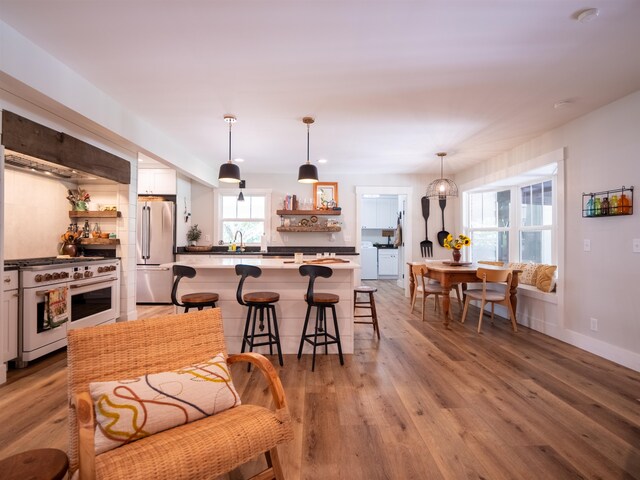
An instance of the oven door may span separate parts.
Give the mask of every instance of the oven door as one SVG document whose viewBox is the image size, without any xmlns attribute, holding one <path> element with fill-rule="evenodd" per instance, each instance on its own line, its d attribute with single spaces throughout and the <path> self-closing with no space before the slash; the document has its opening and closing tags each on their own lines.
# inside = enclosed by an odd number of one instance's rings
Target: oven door
<svg viewBox="0 0 640 480">
<path fill-rule="evenodd" d="M 66 346 L 66 342 L 67 322 L 53 328 L 48 329 L 44 329 L 45 319 L 45 297 L 48 290 L 64 285 L 65 284 L 53 286 L 49 288 L 26 288 L 22 290 L 21 303 L 21 321 L 19 326 L 21 329 L 20 335 L 21 339 L 20 352 L 20 362 L 33 360 L 45 354 Z"/>
<path fill-rule="evenodd" d="M 69 291 L 71 307 L 71 321 L 68 325 L 69 329 L 98 325 L 115 321 L 119 315 L 119 283 L 117 277 L 114 276 L 110 277 L 100 277 L 82 281 L 69 283 Z"/>
</svg>

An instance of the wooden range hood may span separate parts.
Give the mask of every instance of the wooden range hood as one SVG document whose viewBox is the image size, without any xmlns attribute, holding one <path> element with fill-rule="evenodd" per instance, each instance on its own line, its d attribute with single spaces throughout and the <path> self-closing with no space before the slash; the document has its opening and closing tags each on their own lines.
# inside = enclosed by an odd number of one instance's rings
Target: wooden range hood
<svg viewBox="0 0 640 480">
<path fill-rule="evenodd" d="M 130 184 L 131 178 L 131 166 L 129 162 L 119 157 L 62 132 L 54 130 L 11 112 L 2 110 L 2 143 L 6 149 L 45 160 L 52 163 L 124 184 Z"/>
</svg>

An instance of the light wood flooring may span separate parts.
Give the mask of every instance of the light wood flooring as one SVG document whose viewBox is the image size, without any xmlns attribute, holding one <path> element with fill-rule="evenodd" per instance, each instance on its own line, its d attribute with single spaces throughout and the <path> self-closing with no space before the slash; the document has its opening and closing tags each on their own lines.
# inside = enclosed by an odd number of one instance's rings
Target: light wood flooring
<svg viewBox="0 0 640 480">
<path fill-rule="evenodd" d="M 486 319 L 481 336 L 476 333 L 478 309 L 472 309 L 465 325 L 456 322 L 446 331 L 429 298 L 426 322 L 421 321 L 419 305 L 411 315 L 408 301 L 393 281 L 365 282 L 378 287 L 377 300 L 382 337 L 378 342 L 369 326 L 356 324 L 356 354 L 347 356 L 341 367 L 336 356 L 319 356 L 314 374 L 311 370 L 310 354 L 298 361 L 293 354 L 285 356 L 285 367 L 279 369 L 294 423 L 295 440 L 279 449 L 287 479 L 569 479 L 573 478 L 640 479 L 640 374 L 523 327 L 514 335 L 505 319 L 498 319 L 494 327 Z M 9 383 L 0 388 L 0 458 L 31 448 L 46 447 L 67 448 L 65 353 L 56 353 L 22 371 L 10 371 Z M 259 372 L 233 367 L 234 381 L 245 403 L 269 404 L 269 393 Z M 240 479 L 258 466 L 250 464 L 224 477 L 230 480 Z M 146 316 L 166 312 L 166 307 L 144 307 L 139 311 Z M 452 301 L 453 314 L 459 318 L 457 303 Z"/>
</svg>

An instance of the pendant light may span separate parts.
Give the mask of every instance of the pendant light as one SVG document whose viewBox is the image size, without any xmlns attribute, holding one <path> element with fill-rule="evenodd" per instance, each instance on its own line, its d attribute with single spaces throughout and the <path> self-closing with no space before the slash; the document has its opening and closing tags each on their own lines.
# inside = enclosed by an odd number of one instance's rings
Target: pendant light
<svg viewBox="0 0 640 480">
<path fill-rule="evenodd" d="M 240 170 L 238 166 L 232 163 L 231 156 L 231 132 L 232 124 L 236 122 L 236 117 L 232 115 L 225 115 L 224 119 L 229 125 L 229 157 L 228 162 L 221 165 L 220 167 L 218 179 L 219 181 L 227 183 L 238 183 L 241 181 L 240 174 Z"/>
<path fill-rule="evenodd" d="M 238 196 L 237 201 L 244 202 L 245 200 L 242 190 L 244 188 L 245 188 L 246 183 L 245 180 L 241 180 L 239 184 L 239 187 L 240 191 Z"/>
<path fill-rule="evenodd" d="M 305 117 L 301 120 L 307 125 L 307 159 L 306 163 L 300 166 L 299 169 L 298 182 L 303 183 L 318 183 L 318 171 L 316 166 L 311 164 L 309 158 L 309 136 L 310 124 L 314 123 L 314 119 L 311 117 Z"/>
<path fill-rule="evenodd" d="M 458 186 L 451 180 L 444 178 L 443 173 L 443 158 L 448 154 L 444 152 L 440 152 L 436 154 L 440 158 L 441 164 L 441 174 L 439 179 L 433 181 L 427 186 L 426 195 L 428 197 L 437 197 L 444 198 L 449 196 L 454 197 L 458 197 Z"/>
</svg>

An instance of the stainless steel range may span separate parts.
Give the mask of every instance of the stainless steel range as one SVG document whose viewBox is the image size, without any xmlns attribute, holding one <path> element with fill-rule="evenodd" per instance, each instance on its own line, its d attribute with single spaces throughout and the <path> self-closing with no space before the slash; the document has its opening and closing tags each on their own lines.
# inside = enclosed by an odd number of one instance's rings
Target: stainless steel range
<svg viewBox="0 0 640 480">
<path fill-rule="evenodd" d="M 67 329 L 78 328 L 114 322 L 119 316 L 120 293 L 120 260 L 114 259 L 84 257 L 59 259 L 60 258 L 48 258 L 8 261 L 4 264 L 16 264 L 19 269 L 19 295 L 18 356 L 16 364 L 19 368 L 26 366 L 27 362 L 65 346 Z"/>
</svg>

